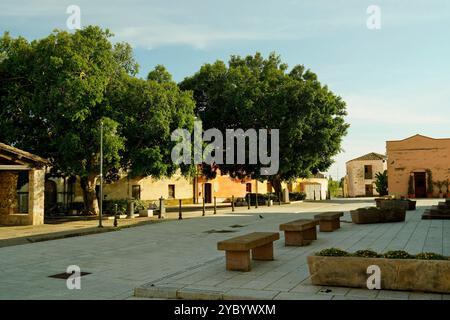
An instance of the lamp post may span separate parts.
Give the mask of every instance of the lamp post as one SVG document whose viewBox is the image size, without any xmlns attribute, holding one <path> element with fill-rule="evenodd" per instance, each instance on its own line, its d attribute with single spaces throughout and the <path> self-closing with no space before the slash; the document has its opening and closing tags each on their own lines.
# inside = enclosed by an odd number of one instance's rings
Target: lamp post
<svg viewBox="0 0 450 320">
<path fill-rule="evenodd" d="M 103 227 L 102 223 L 103 199 L 103 121 L 101 121 L 100 132 L 100 194 L 99 213 L 99 223 L 98 227 L 101 228 Z"/>
</svg>

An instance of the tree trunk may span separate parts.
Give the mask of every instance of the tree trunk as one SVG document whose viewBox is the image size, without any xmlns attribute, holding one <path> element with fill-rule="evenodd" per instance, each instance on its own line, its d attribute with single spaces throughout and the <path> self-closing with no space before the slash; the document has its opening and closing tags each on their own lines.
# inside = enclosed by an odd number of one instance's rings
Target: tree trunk
<svg viewBox="0 0 450 320">
<path fill-rule="evenodd" d="M 269 180 L 270 181 L 275 193 L 277 196 L 281 196 L 282 191 L 282 187 L 281 182 L 282 182 L 280 176 L 276 175 L 274 175 L 270 177 Z"/>
<path fill-rule="evenodd" d="M 93 175 L 89 175 L 88 177 L 82 177 L 80 182 L 83 193 L 84 204 L 85 208 L 85 212 L 90 215 L 99 215 L 99 208 L 98 201 L 96 193 L 96 188 L 97 176 Z"/>
</svg>

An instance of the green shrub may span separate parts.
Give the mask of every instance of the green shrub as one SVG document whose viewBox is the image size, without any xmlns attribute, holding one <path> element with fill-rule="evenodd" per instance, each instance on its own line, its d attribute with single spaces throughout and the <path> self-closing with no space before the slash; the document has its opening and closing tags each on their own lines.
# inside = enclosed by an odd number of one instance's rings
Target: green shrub
<svg viewBox="0 0 450 320">
<path fill-rule="evenodd" d="M 306 194 L 302 192 L 292 192 L 290 193 L 289 194 L 289 200 L 292 201 L 298 201 L 305 200 L 306 198 Z"/>
<path fill-rule="evenodd" d="M 359 250 L 354 253 L 351 255 L 356 257 L 373 258 L 378 258 L 382 256 L 376 252 L 375 252 L 371 250 Z"/>
<path fill-rule="evenodd" d="M 366 249 L 367 250 L 359 250 L 353 253 L 349 253 L 343 250 L 336 248 L 328 248 L 316 253 L 316 256 L 342 257 L 350 257 L 373 258 L 401 259 L 409 259 L 432 260 L 449 260 L 449 258 L 439 254 L 427 252 L 420 253 L 416 255 L 412 255 L 404 251 L 399 250 L 395 251 L 389 251 L 383 254 L 380 254 L 374 251 Z"/>
<path fill-rule="evenodd" d="M 423 252 L 418 254 L 414 257 L 417 259 L 424 260 L 449 260 L 447 259 L 449 258 L 439 254 L 428 252 Z"/>
<path fill-rule="evenodd" d="M 343 250 L 336 248 L 328 248 L 330 249 L 325 249 L 321 251 L 316 253 L 316 256 L 325 256 L 340 257 L 349 256 L 351 255 L 347 252 Z"/>
<path fill-rule="evenodd" d="M 383 257 L 389 259 L 412 259 L 415 257 L 406 252 L 401 250 L 397 250 L 395 251 L 389 251 L 383 254 Z"/>
</svg>

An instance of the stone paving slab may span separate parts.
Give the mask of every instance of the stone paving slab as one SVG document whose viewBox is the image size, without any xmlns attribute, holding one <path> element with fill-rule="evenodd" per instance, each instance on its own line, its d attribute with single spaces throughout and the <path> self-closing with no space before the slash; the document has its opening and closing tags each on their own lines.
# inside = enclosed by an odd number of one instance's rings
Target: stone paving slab
<svg viewBox="0 0 450 320">
<path fill-rule="evenodd" d="M 250 298 L 256 290 L 258 296 L 278 298 L 285 297 L 315 297 L 319 299 L 330 296 L 334 299 L 359 299 L 360 297 L 347 295 L 346 289 L 332 288 L 311 285 L 306 265 L 306 258 L 309 254 L 331 246 L 358 249 L 362 243 L 383 251 L 395 245 L 392 241 L 402 229 L 399 239 L 406 239 L 408 231 L 413 233 L 406 245 L 413 252 L 420 252 L 425 246 L 425 242 L 434 249 L 450 250 L 450 221 L 433 222 L 421 220 L 418 214 L 427 206 L 434 204 L 433 200 L 418 202 L 419 212 L 408 214 L 406 223 L 363 226 L 343 222 L 340 230 L 328 234 L 319 233 L 319 239 L 308 246 L 300 248 L 284 248 L 283 238 L 275 243 L 275 261 L 267 262 L 255 261 L 251 273 L 225 272 L 224 254 L 216 249 L 217 242 L 235 236 L 256 231 L 278 231 L 278 224 L 302 218 L 312 218 L 316 213 L 326 211 L 346 211 L 342 221 L 351 221 L 348 211 L 361 207 L 374 205 L 373 199 L 346 199 L 328 201 L 308 202 L 292 205 L 265 207 L 249 211 L 245 208 L 239 208 L 233 214 L 229 212 L 183 220 L 172 220 L 104 233 L 0 248 L 0 299 L 127 299 L 135 295 L 135 288 L 140 288 L 147 283 L 157 285 L 160 295 L 169 295 L 168 286 L 173 288 L 170 298 L 193 298 L 197 295 L 211 294 L 244 298 Z M 47 277 L 64 271 L 71 264 L 79 265 L 82 270 L 92 274 L 82 277 L 82 290 L 67 290 L 64 280 Z M 447 299 L 446 295 L 429 296 L 415 294 L 409 298 L 429 298 Z M 210 230 L 229 230 L 233 233 L 211 233 Z M 231 228 L 238 224 L 243 228 Z M 429 233 L 431 225 L 434 229 Z"/>
<path fill-rule="evenodd" d="M 163 280 L 153 282 L 153 286 L 173 286 L 178 290 L 200 283 L 206 292 L 223 292 L 223 299 L 230 297 L 236 299 L 267 299 L 300 300 L 345 299 L 349 300 L 358 299 L 400 300 L 413 299 L 447 299 L 450 295 L 423 293 L 413 293 L 405 291 L 373 290 L 353 288 L 313 286 L 309 278 L 309 271 L 306 260 L 307 256 L 324 248 L 335 247 L 350 251 L 369 248 L 381 252 L 385 252 L 389 250 L 406 250 L 414 254 L 426 250 L 439 253 L 443 252 L 443 221 L 433 221 L 421 220 L 421 215 L 429 202 L 418 202 L 418 210 L 408 213 L 405 223 L 394 223 L 363 225 L 356 225 L 348 223 L 341 223 L 341 229 L 331 233 L 318 233 L 318 240 L 306 247 L 284 247 L 284 236 L 274 243 L 275 260 L 267 262 L 252 261 L 252 270 L 248 272 L 225 271 L 225 258 L 221 258 L 203 265 L 200 269 L 172 277 L 168 276 Z M 190 299 L 204 298 L 202 289 L 191 292 Z M 345 212 L 343 220 L 349 219 L 349 213 Z M 220 294 L 216 294 L 215 298 L 220 300 Z M 145 295 L 149 297 L 157 296 Z"/>
</svg>

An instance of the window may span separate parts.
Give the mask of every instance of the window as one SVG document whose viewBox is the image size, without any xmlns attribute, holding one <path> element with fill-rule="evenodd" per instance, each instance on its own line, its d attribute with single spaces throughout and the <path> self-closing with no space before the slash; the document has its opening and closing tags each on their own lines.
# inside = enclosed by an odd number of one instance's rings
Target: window
<svg viewBox="0 0 450 320">
<path fill-rule="evenodd" d="M 135 200 L 140 200 L 141 198 L 141 186 L 139 185 L 133 185 L 132 188 L 132 198 L 137 199 Z"/>
<path fill-rule="evenodd" d="M 365 165 L 364 168 L 364 175 L 365 179 L 373 179 L 373 175 L 372 166 L 370 165 Z"/>
<path fill-rule="evenodd" d="M 273 192 L 272 189 L 272 184 L 269 182 L 267 182 L 267 193 L 272 193 Z"/>
<path fill-rule="evenodd" d="M 250 183 L 246 183 L 246 191 L 247 193 L 251 193 L 252 191 L 252 184 Z"/>
<path fill-rule="evenodd" d="M 168 187 L 168 198 L 174 199 L 175 197 L 175 185 L 173 184 L 169 184 Z"/>
</svg>

